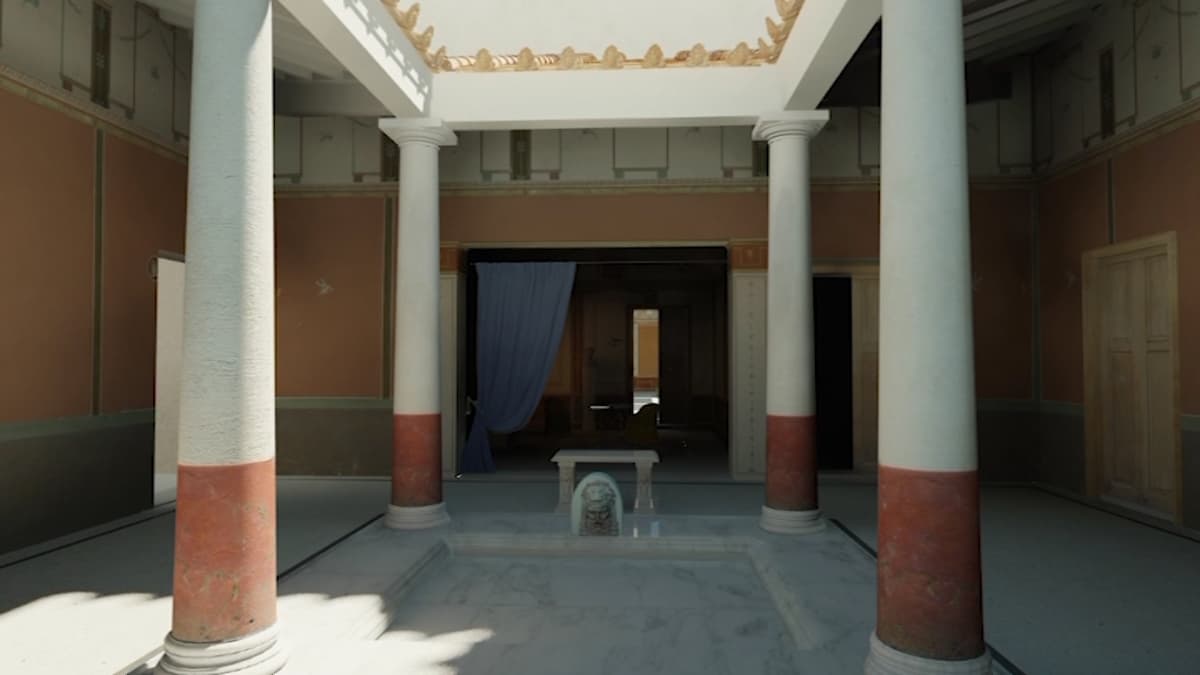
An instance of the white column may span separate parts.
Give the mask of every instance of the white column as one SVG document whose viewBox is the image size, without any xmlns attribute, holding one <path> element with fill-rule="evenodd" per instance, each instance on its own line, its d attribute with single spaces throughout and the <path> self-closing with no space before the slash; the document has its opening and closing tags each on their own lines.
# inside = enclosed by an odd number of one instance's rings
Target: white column
<svg viewBox="0 0 1200 675">
<path fill-rule="evenodd" d="M 449 521 L 442 498 L 440 365 L 440 260 L 438 146 L 455 144 L 456 136 L 439 121 L 427 119 L 381 119 L 379 127 L 400 145 L 399 210 L 397 225 L 397 264 L 393 394 L 394 432 L 392 497 L 386 523 L 393 528 L 406 529 L 433 527 Z"/>
<path fill-rule="evenodd" d="M 970 251 L 962 3 L 884 0 L 882 78 L 879 483 L 878 617 L 865 670 L 871 674 L 944 673 L 980 674 L 990 672 L 990 661 L 983 638 L 980 566 Z"/>
<path fill-rule="evenodd" d="M 766 497 L 760 525 L 766 530 L 783 534 L 797 534 L 823 530 L 817 498 L 816 474 L 814 365 L 809 142 L 828 121 L 828 111 L 803 111 L 763 117 L 753 132 L 756 138 L 768 141 L 770 154 L 766 366 Z"/>
<path fill-rule="evenodd" d="M 275 673 L 284 666 L 276 629 L 275 436 L 275 350 L 273 204 L 272 14 L 270 0 L 207 0 L 196 4 L 188 191 L 187 254 L 179 428 L 179 449 L 172 627 L 158 669 L 166 673 Z"/>
</svg>

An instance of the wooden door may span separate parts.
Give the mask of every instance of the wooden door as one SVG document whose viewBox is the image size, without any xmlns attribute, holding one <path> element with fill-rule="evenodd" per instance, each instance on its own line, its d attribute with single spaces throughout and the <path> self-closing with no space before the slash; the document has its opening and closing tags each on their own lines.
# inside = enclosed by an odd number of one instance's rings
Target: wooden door
<svg viewBox="0 0 1200 675">
<path fill-rule="evenodd" d="M 1085 254 L 1085 305 L 1086 389 L 1087 405 L 1089 490 L 1092 494 L 1130 507 L 1173 518 L 1179 516 L 1180 449 L 1177 376 L 1178 370 L 1176 278 L 1174 236 L 1169 235 L 1108 247 Z"/>
<path fill-rule="evenodd" d="M 689 424 L 689 412 L 691 401 L 690 315 L 688 306 L 665 306 L 660 309 L 659 342 L 660 355 L 659 360 L 659 392 L 660 402 L 659 417 L 661 425 L 684 425 Z"/>
</svg>

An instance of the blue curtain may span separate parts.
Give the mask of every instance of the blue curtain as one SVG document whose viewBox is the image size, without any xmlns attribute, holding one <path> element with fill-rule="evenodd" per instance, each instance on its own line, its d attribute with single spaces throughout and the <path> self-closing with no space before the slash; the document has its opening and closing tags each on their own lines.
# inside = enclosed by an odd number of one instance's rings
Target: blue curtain
<svg viewBox="0 0 1200 675">
<path fill-rule="evenodd" d="M 557 356 L 575 276 L 575 263 L 483 263 L 475 265 L 478 277 L 477 316 L 477 402 L 471 430 L 462 456 L 461 467 L 462 472 L 491 472 L 495 470 L 488 436 L 489 432 L 511 432 L 524 428 L 537 407 Z"/>
</svg>

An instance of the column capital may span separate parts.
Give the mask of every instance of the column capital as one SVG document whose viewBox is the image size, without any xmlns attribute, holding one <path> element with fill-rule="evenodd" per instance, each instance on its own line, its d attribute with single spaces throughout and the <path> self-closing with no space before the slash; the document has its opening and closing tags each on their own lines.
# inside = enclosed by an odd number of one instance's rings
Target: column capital
<svg viewBox="0 0 1200 675">
<path fill-rule="evenodd" d="M 753 140 L 765 140 L 769 142 L 781 137 L 798 135 L 807 138 L 812 138 L 823 128 L 829 119 L 829 110 L 813 110 L 811 111 L 787 111 L 769 114 L 761 116 L 753 131 Z"/>
<path fill-rule="evenodd" d="M 453 146 L 457 144 L 457 137 L 442 120 L 429 118 L 381 118 L 379 122 L 379 128 L 400 146 L 412 143 L 420 143 L 437 146 Z"/>
</svg>

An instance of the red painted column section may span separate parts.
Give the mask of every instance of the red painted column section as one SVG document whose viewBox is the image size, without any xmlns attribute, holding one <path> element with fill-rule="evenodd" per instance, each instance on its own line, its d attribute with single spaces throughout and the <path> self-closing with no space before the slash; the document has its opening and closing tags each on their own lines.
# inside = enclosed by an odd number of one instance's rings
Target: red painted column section
<svg viewBox="0 0 1200 675">
<path fill-rule="evenodd" d="M 815 451 L 815 416 L 803 416 L 767 415 L 766 447 L 766 506 L 773 509 L 788 511 L 810 511 L 818 508 L 817 491 L 817 467 Z"/>
<path fill-rule="evenodd" d="M 211 643 L 239 638 L 273 626 L 276 620 L 276 497 L 275 462 L 273 458 L 265 461 L 227 465 L 178 465 L 172 636 L 186 642 Z"/>
<path fill-rule="evenodd" d="M 394 414 L 393 478 L 391 504 L 401 507 L 431 506 L 442 502 L 441 414 Z"/>
<path fill-rule="evenodd" d="M 876 634 L 885 644 L 905 653 L 927 658 L 949 661 L 974 659 L 984 652 L 979 521 L 979 491 L 976 471 L 923 471 L 880 466 L 879 473 L 878 611 Z"/>
</svg>

